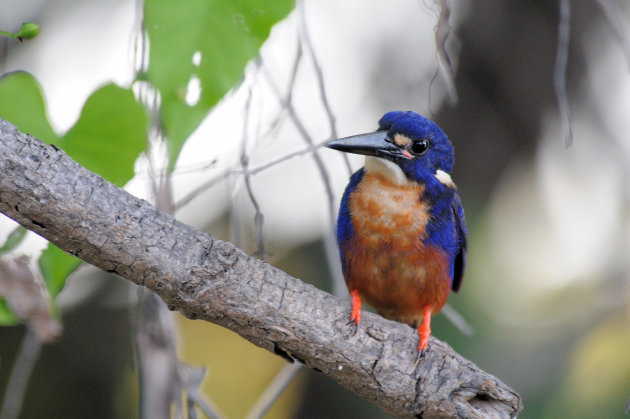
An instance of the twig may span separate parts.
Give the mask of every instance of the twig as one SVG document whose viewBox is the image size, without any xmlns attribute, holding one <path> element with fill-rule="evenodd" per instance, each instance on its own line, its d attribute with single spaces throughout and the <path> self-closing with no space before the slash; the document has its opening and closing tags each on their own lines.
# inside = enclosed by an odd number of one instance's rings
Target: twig
<svg viewBox="0 0 630 419">
<path fill-rule="evenodd" d="M 329 103 L 327 96 L 322 69 L 312 44 L 306 20 L 305 1 L 301 0 L 297 7 L 300 13 L 301 29 L 301 37 L 311 57 L 318 85 L 321 100 L 327 116 L 329 124 L 330 132 L 329 141 L 339 137 L 336 126 L 336 118 Z M 324 240 L 325 251 L 327 256 L 326 258 L 332 277 L 332 291 L 335 296 L 342 297 L 347 292 L 344 279 L 341 272 L 341 264 L 338 255 L 338 251 L 335 239 L 333 235 L 335 223 L 334 214 L 331 220 L 331 229 L 325 233 Z M 353 173 L 348 154 L 342 152 L 342 157 L 347 169 L 349 176 Z M 330 202 L 330 206 L 334 207 L 336 202 Z M 317 146 L 318 147 L 325 144 L 325 142 Z"/>
<path fill-rule="evenodd" d="M 244 181 L 247 193 L 250 200 L 255 211 L 254 221 L 255 235 L 255 240 L 257 244 L 257 248 L 255 255 L 263 259 L 265 256 L 265 252 L 263 236 L 263 227 L 264 217 L 259 204 L 254 194 L 251 184 L 251 175 L 247 171 L 249 160 L 247 153 L 247 144 L 250 108 L 252 96 L 251 87 L 248 91 L 248 96 L 245 105 L 243 123 L 243 132 L 241 146 L 241 154 L 240 159 L 241 165 L 245 173 L 244 176 Z"/>
<path fill-rule="evenodd" d="M 280 102 L 283 108 L 287 107 L 283 104 L 292 104 L 293 94 L 294 89 L 297 78 L 298 71 L 303 57 L 303 51 L 302 46 L 300 41 L 298 40 L 296 47 L 296 52 L 295 57 L 287 86 L 285 98 L 284 100 Z M 262 59 L 258 63 L 260 64 L 259 68 L 263 68 Z M 279 88 L 276 92 L 279 93 Z"/>
<path fill-rule="evenodd" d="M 272 121 L 269 130 L 262 136 L 265 137 L 275 130 L 279 125 L 281 123 L 283 114 L 286 112 L 286 108 L 282 103 L 291 103 L 295 82 L 297 78 L 297 74 L 303 57 L 303 52 L 301 42 L 299 39 L 296 45 L 296 51 L 292 66 L 291 72 L 289 75 L 289 80 L 287 85 L 287 89 L 284 100 L 280 100 L 280 110 L 277 115 Z M 258 56 L 255 61 L 256 68 L 259 70 L 263 68 L 262 58 Z"/>
<path fill-rule="evenodd" d="M 201 184 L 195 188 L 174 204 L 175 212 L 188 204 L 202 192 L 214 186 L 223 180 L 224 180 L 234 172 L 233 170 L 226 170 L 218 175 Z"/>
<path fill-rule="evenodd" d="M 336 128 L 336 118 L 329 103 L 326 92 L 322 68 L 316 55 L 311 40 L 306 21 L 305 10 L 305 4 L 304 0 L 300 0 L 297 6 L 300 16 L 301 38 L 311 58 L 317 81 L 321 100 L 327 116 L 329 124 L 330 132 L 329 140 L 337 139 L 339 137 Z M 353 172 L 350 163 L 348 155 L 344 153 L 342 156 L 350 176 Z"/>
<path fill-rule="evenodd" d="M 293 158 L 296 157 L 307 154 L 312 153 L 316 150 L 324 146 L 330 140 L 326 140 L 316 144 L 310 144 L 304 149 L 289 153 L 267 163 L 262 164 L 254 168 L 248 169 L 240 173 L 246 174 L 253 175 L 273 167 L 280 163 Z"/>
<path fill-rule="evenodd" d="M 192 419 L 196 415 L 193 407 L 197 406 L 208 417 L 212 419 L 220 419 L 226 417 L 224 413 L 217 407 L 211 399 L 207 399 L 202 395 L 198 391 L 205 375 L 205 367 L 194 367 L 181 361 L 178 370 L 179 380 L 184 383 L 188 405 L 189 418 Z"/>
<path fill-rule="evenodd" d="M 571 123 L 571 115 L 566 87 L 566 72 L 570 38 L 570 0 L 559 0 L 558 41 L 553 79 L 554 83 L 554 89 L 558 104 L 563 134 L 565 141 L 565 147 L 571 147 L 573 137 Z"/>
<path fill-rule="evenodd" d="M 283 162 L 296 157 L 311 153 L 315 150 L 324 146 L 329 141 L 326 140 L 313 145 L 309 145 L 303 149 L 293 152 L 287 154 L 269 162 L 253 168 L 241 169 L 231 169 L 225 170 L 219 174 L 198 186 L 175 203 L 175 210 L 178 210 L 187 205 L 203 191 L 209 189 L 233 174 L 253 175 L 271 168 Z"/>
<path fill-rule="evenodd" d="M 284 366 L 274 378 L 272 382 L 268 385 L 261 396 L 252 407 L 246 417 L 248 419 L 261 419 L 273 405 L 278 398 L 300 370 L 303 366 L 303 364 L 297 363 L 289 363 Z"/>
<path fill-rule="evenodd" d="M 311 147 L 301 152 L 295 153 L 291 153 L 285 157 L 282 157 L 264 165 L 265 167 L 253 170 L 247 168 L 226 170 L 198 186 L 174 204 L 175 211 L 188 204 L 202 192 L 210 188 L 234 174 L 252 175 L 271 167 L 283 161 L 295 156 L 311 152 L 313 148 Z M 280 121 L 285 109 L 281 104 L 290 102 L 297 73 L 302 56 L 302 49 L 300 43 L 298 43 L 295 59 L 293 63 L 292 70 L 290 74 L 287 94 L 285 99 L 280 101 L 282 109 L 272 123 L 269 131 L 261 136 L 265 137 L 276 128 Z M 262 62 L 259 56 L 254 61 L 257 70 L 262 67 Z M 251 87 L 249 94 L 251 97 Z M 246 181 L 246 186 L 250 182 Z M 241 156 L 244 154 L 241 151 Z"/>
<path fill-rule="evenodd" d="M 447 93 L 451 104 L 458 104 L 458 96 L 454 79 L 455 78 L 454 71 L 448 52 L 446 50 L 446 43 L 450 34 L 450 27 L 449 22 L 451 10 L 448 0 L 438 0 L 439 14 L 438 21 L 435 30 L 435 37 L 436 49 L 438 57 L 438 70 L 445 84 Z"/>
<path fill-rule="evenodd" d="M 466 336 L 474 336 L 475 331 L 471 325 L 466 321 L 462 315 L 457 312 L 454 308 L 447 303 L 442 309 L 441 311 L 450 322 L 459 330 Z"/>
<path fill-rule="evenodd" d="M 32 372 L 41 352 L 42 344 L 33 330 L 27 328 L 23 338 L 21 346 L 11 372 L 6 388 L 3 404 L 0 413 L 0 419 L 13 419 L 19 417 L 21 410 L 24 397 Z"/>
<path fill-rule="evenodd" d="M 296 113 L 294 108 L 291 102 L 287 102 L 283 97 L 278 87 L 264 65 L 262 67 L 264 75 L 274 94 L 282 107 L 286 109 L 288 115 L 304 141 L 311 146 L 313 146 L 314 142 L 303 123 Z M 328 211 L 331 220 L 334 220 L 334 205 L 333 207 L 334 196 L 329 176 L 326 168 L 321 158 L 315 149 L 312 154 L 325 187 L 327 197 L 329 205 Z"/>
<path fill-rule="evenodd" d="M 628 23 L 622 19 L 622 14 L 617 3 L 616 6 L 611 0 L 597 0 L 596 1 L 603 11 L 608 23 L 612 30 L 614 35 L 622 45 L 629 67 L 630 69 L 630 36 L 628 32 Z"/>
<path fill-rule="evenodd" d="M 173 320 L 170 313 L 162 301 L 153 293 L 147 293 L 145 289 L 139 288 L 139 299 L 140 311 L 136 333 L 136 339 L 138 363 L 138 370 L 140 381 L 140 418 L 170 418 L 171 401 L 176 403 L 176 413 L 181 411 L 181 397 L 176 397 L 181 391 L 182 385 L 177 376 L 177 360 L 174 338 L 175 334 Z"/>
</svg>

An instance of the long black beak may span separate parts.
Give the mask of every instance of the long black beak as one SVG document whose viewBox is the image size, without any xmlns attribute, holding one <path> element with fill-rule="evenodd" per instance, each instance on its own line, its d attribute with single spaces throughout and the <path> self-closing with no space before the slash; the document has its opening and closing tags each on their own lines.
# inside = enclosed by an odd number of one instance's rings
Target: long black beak
<svg viewBox="0 0 630 419">
<path fill-rule="evenodd" d="M 404 156 L 401 149 L 389 139 L 386 131 L 378 131 L 372 133 L 362 134 L 334 140 L 325 145 L 326 147 L 341 151 L 358 154 L 378 157 L 394 161 L 398 159 L 407 159 L 408 157 Z"/>
</svg>

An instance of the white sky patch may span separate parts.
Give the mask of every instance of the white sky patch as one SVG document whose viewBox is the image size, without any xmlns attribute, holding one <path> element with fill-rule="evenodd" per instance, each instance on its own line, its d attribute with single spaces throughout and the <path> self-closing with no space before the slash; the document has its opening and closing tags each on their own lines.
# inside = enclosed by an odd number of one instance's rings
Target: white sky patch
<svg viewBox="0 0 630 419">
<path fill-rule="evenodd" d="M 201 63 L 202 58 L 202 54 L 201 51 L 197 51 L 193 54 L 192 59 L 192 64 L 197 67 L 199 67 Z"/>
<path fill-rule="evenodd" d="M 201 87 L 200 80 L 196 75 L 192 75 L 188 83 L 187 88 L 185 100 L 189 106 L 195 106 L 198 102 L 200 98 L 201 91 Z"/>
</svg>

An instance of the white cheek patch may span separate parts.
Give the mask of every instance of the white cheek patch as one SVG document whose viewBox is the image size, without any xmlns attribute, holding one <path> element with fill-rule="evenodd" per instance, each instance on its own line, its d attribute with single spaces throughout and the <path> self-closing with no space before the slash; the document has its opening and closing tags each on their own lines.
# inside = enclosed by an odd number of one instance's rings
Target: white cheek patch
<svg viewBox="0 0 630 419">
<path fill-rule="evenodd" d="M 365 168 L 366 172 L 374 172 L 382 174 L 392 182 L 399 185 L 403 185 L 408 183 L 408 179 L 400 167 L 393 162 L 381 158 L 370 156 L 366 156 L 365 163 Z"/>
<path fill-rule="evenodd" d="M 439 169 L 437 171 L 436 169 L 435 177 L 443 184 L 454 189 L 455 185 L 450 175 L 446 172 Z"/>
</svg>

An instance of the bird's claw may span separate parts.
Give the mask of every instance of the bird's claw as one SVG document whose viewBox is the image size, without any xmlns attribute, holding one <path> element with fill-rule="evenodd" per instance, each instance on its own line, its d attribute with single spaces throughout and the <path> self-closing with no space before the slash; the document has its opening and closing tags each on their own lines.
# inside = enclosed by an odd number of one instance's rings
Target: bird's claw
<svg viewBox="0 0 630 419">
<path fill-rule="evenodd" d="M 418 348 L 415 359 L 415 362 L 414 364 L 417 368 L 417 366 L 423 357 L 424 359 L 425 354 L 427 353 L 427 349 L 422 349 Z"/>
<path fill-rule="evenodd" d="M 349 325 L 353 324 L 354 326 L 352 334 L 352 336 L 355 336 L 357 333 L 359 329 L 359 325 L 356 321 L 356 320 L 352 318 L 346 323 Z"/>
</svg>

